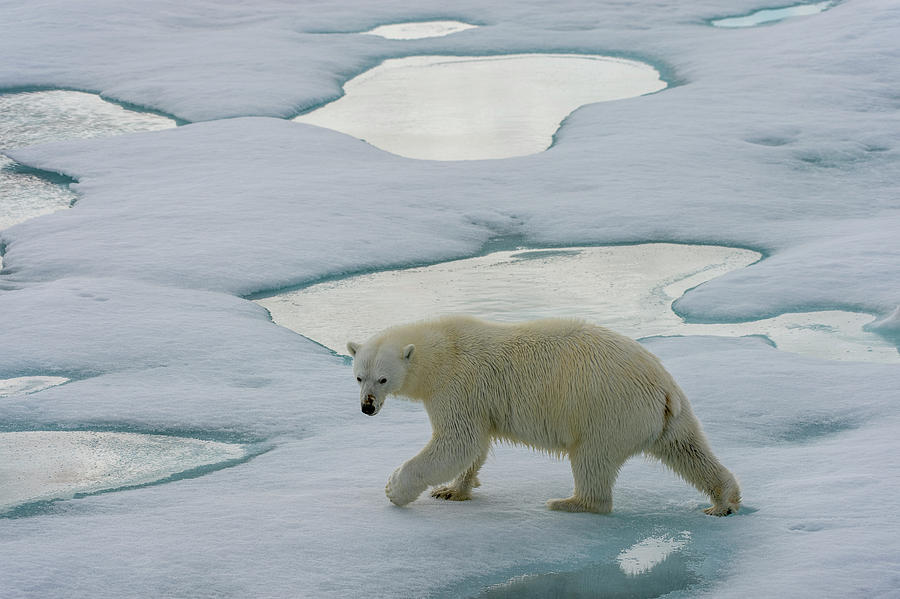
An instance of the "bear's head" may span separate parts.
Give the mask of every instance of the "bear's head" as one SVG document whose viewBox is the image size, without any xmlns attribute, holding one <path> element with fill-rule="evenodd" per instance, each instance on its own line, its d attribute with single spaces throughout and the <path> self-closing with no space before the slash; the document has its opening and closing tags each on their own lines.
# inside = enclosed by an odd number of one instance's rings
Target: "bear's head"
<svg viewBox="0 0 900 599">
<path fill-rule="evenodd" d="M 381 409 L 387 395 L 394 393 L 402 388 L 415 348 L 412 344 L 402 346 L 389 342 L 370 342 L 363 344 L 349 342 L 346 347 L 353 358 L 353 371 L 360 388 L 361 411 L 365 414 L 373 416 Z"/>
</svg>

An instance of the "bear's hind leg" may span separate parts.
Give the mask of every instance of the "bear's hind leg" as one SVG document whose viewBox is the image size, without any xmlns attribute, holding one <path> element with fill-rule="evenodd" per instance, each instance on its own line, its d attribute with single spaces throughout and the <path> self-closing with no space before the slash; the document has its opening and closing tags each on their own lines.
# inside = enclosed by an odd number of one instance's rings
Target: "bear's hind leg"
<svg viewBox="0 0 900 599">
<path fill-rule="evenodd" d="M 704 510 L 707 515 L 724 516 L 738 512 L 741 500 L 741 492 L 737 481 L 731 472 L 721 464 L 712 452 L 704 435 L 687 432 L 666 440 L 658 440 L 648 452 L 658 458 L 693 486 L 710 497 L 714 505 Z"/>
<path fill-rule="evenodd" d="M 477 476 L 480 469 L 486 460 L 488 453 L 488 449 L 485 449 L 472 465 L 449 484 L 433 488 L 431 495 L 436 498 L 455 501 L 462 501 L 471 499 L 471 489 L 481 486 Z"/>
<path fill-rule="evenodd" d="M 612 512 L 612 489 L 618 474 L 619 469 L 625 460 L 611 460 L 600 452 L 592 451 L 586 451 L 583 447 L 569 455 L 575 484 L 573 496 L 565 499 L 552 499 L 547 502 L 547 507 L 552 510 L 575 512 L 588 512 L 606 514 Z"/>
</svg>

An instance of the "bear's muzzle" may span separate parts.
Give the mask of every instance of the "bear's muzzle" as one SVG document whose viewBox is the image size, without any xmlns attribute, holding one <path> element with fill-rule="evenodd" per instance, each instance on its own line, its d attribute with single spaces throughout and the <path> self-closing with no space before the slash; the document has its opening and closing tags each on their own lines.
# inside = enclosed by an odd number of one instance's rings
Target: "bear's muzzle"
<svg viewBox="0 0 900 599">
<path fill-rule="evenodd" d="M 375 397 L 372 395 L 367 395 L 365 399 L 361 403 L 361 411 L 365 414 L 371 416 L 375 415 L 378 411 L 375 405 Z"/>
</svg>

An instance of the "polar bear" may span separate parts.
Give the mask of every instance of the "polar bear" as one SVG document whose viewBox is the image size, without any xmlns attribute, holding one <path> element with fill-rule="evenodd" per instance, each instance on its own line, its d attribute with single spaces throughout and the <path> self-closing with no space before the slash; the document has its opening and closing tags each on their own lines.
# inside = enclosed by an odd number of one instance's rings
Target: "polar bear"
<svg viewBox="0 0 900 599">
<path fill-rule="evenodd" d="M 361 409 L 366 415 L 376 415 L 389 394 L 423 402 L 434 432 L 426 447 L 392 473 L 385 488 L 388 499 L 398 506 L 410 503 L 431 485 L 433 496 L 451 500 L 468 500 L 493 440 L 504 440 L 569 457 L 574 478 L 573 496 L 546 502 L 550 509 L 577 512 L 609 513 L 612 508 L 612 488 L 620 468 L 629 457 L 642 452 L 656 457 L 710 498 L 713 504 L 705 513 L 722 517 L 738 511 L 741 499 L 737 479 L 715 458 L 685 395 L 656 357 L 635 341 L 604 328 L 576 319 L 546 319 L 521 323 L 494 323 L 467 316 L 451 316 L 389 328 L 361 344 L 350 342 L 347 346 L 360 389 Z"/>
</svg>

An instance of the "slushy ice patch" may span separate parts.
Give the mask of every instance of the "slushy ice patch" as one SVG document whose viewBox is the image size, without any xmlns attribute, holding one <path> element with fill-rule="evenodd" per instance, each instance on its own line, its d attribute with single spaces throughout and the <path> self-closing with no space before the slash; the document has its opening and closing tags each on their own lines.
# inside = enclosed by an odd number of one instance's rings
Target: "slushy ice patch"
<svg viewBox="0 0 900 599">
<path fill-rule="evenodd" d="M 0 139 L 5 149 L 68 139 L 78 139 L 109 136 L 124 133 L 164 129 L 175 127 L 175 120 L 157 114 L 129 110 L 117 104 L 105 101 L 95 94 L 62 90 L 26 92 L 0 95 Z"/>
<path fill-rule="evenodd" d="M 83 431 L 24 431 L 0 433 L 0 514 L 22 505 L 36 502 L 71 498 L 82 495 L 152 483 L 199 468 L 230 464 L 249 457 L 246 445 L 171 436 L 130 433 Z"/>
<path fill-rule="evenodd" d="M 103 100 L 95 94 L 71 91 L 56 90 L 0 94 L 0 153 L 7 150 L 46 142 L 107 136 L 131 132 L 156 130 L 174 127 L 176 121 L 159 115 L 133 111 Z M 68 207 L 77 198 L 73 192 L 51 180 L 19 169 L 13 161 L 0 155 L 0 230 L 33 217 L 49 213 Z"/>
<path fill-rule="evenodd" d="M 862 329 L 873 317 L 863 314 L 835 311 L 784 314 L 774 318 L 750 322 L 723 324 L 686 324 L 672 309 L 672 302 L 693 287 L 734 270 L 748 266 L 761 258 L 757 252 L 727 247 L 668 244 L 644 244 L 630 246 L 592 247 L 497 252 L 471 259 L 452 261 L 425 267 L 378 272 L 324 283 L 256 301 L 270 311 L 274 321 L 343 354 L 347 340 L 362 341 L 387 326 L 454 313 L 465 313 L 494 320 L 517 321 L 546 317 L 580 317 L 634 338 L 681 335 L 766 336 L 783 350 L 829 359 L 900 363 L 896 348 L 880 336 Z"/>
<path fill-rule="evenodd" d="M 690 558 L 676 548 L 671 551 L 660 553 L 661 559 L 648 568 L 630 571 L 622 567 L 621 559 L 617 559 L 617 563 L 606 563 L 570 572 L 556 572 L 516 577 L 505 583 L 488 587 L 482 594 L 478 595 L 479 599 L 500 599 L 557 598 L 585 599 L 622 598 L 649 599 L 659 597 L 700 584 L 702 580 L 693 571 Z"/>
<path fill-rule="evenodd" d="M 411 22 L 382 25 L 361 33 L 397 40 L 421 39 L 435 37 L 440 37 L 478 27 L 471 24 L 458 21 L 446 20 L 437 20 L 433 21 Z"/>
<path fill-rule="evenodd" d="M 681 549 L 690 541 L 690 531 L 683 531 L 676 537 L 669 535 L 651 536 L 641 540 L 619 554 L 616 559 L 622 572 L 630 576 L 637 576 L 648 572 L 664 561 L 674 552 Z"/>
<path fill-rule="evenodd" d="M 67 187 L 56 184 L 41 175 L 20 171 L 16 163 L 0 154 L 0 230 L 4 229 L 34 217 L 54 212 L 69 207 L 78 196 Z"/>
<path fill-rule="evenodd" d="M 412 158 L 438 160 L 463 160 L 512 157 L 538 153 L 548 148 L 563 119 L 578 107 L 586 104 L 634 97 L 658 91 L 666 87 L 657 70 L 641 62 L 604 56 L 565 54 L 519 54 L 491 56 L 417 56 L 388 60 L 344 84 L 345 96 L 294 120 L 344 132 L 394 154 Z"/>
<path fill-rule="evenodd" d="M 0 379 L 0 398 L 34 393 L 52 387 L 68 382 L 69 378 L 52 376 L 28 376 L 24 377 L 17 377 L 5 379 Z"/>
<path fill-rule="evenodd" d="M 713 26 L 727 28 L 735 28 L 750 27 L 779 22 L 786 19 L 817 14 L 823 12 L 835 5 L 835 1 L 827 1 L 809 4 L 800 4 L 784 7 L 758 10 L 747 15 L 717 19 L 710 21 Z"/>
</svg>

